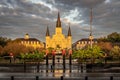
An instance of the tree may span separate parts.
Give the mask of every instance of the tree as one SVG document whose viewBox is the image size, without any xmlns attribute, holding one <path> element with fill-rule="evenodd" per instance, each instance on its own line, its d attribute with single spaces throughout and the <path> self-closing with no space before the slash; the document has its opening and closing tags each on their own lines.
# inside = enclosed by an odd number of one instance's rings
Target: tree
<svg viewBox="0 0 120 80">
<path fill-rule="evenodd" d="M 86 61 L 86 59 L 91 59 L 91 62 L 94 63 L 95 61 L 95 59 L 103 57 L 103 52 L 99 46 L 95 45 L 91 48 L 89 45 L 86 49 L 81 49 L 73 52 L 73 57 L 78 59 L 78 61 L 83 61 L 81 62 Z"/>
<path fill-rule="evenodd" d="M 116 59 L 120 60 L 120 47 L 118 46 L 114 46 L 111 51 L 111 56 L 114 58 L 112 59 Z"/>
<path fill-rule="evenodd" d="M 37 61 L 35 60 L 40 61 L 42 61 L 44 57 L 44 55 L 45 53 L 34 51 L 36 52 L 30 53 L 21 53 L 20 55 L 21 59 L 26 59 L 32 61 Z"/>
<path fill-rule="evenodd" d="M 77 58 L 79 62 L 81 62 L 85 61 L 86 57 L 87 57 L 85 53 L 85 50 L 83 49 L 79 49 L 81 50 L 73 51 L 72 57 L 75 58 Z"/>
<path fill-rule="evenodd" d="M 85 53 L 87 53 L 89 58 L 90 58 L 92 63 L 96 62 L 95 61 L 95 59 L 97 59 L 103 57 L 103 53 L 104 53 L 99 46 L 95 45 L 91 48 L 90 45 L 87 49 L 87 52 Z"/>
<path fill-rule="evenodd" d="M 108 37 L 99 38 L 98 41 L 101 42 L 106 42 L 119 43 L 120 41 L 120 33 L 114 32 L 108 35 L 106 36 Z"/>
<path fill-rule="evenodd" d="M 3 48 L 0 44 L 0 56 L 2 54 Z"/>
<path fill-rule="evenodd" d="M 120 42 L 120 34 L 116 32 L 109 34 L 107 37 L 110 42 Z"/>
<path fill-rule="evenodd" d="M 98 42 L 108 42 L 108 38 L 106 37 L 100 37 L 102 38 L 98 38 Z"/>
<path fill-rule="evenodd" d="M 4 56 L 5 55 L 9 56 L 11 52 L 14 56 L 17 56 L 15 57 L 19 56 L 20 53 L 24 53 L 33 52 L 34 50 L 34 48 L 32 47 L 27 47 L 19 43 L 12 41 L 14 42 L 9 42 L 3 49 L 2 55 Z"/>
<path fill-rule="evenodd" d="M 101 48 L 104 53 L 108 55 L 106 56 L 109 56 L 110 51 L 112 48 L 112 44 L 109 42 L 99 42 L 97 45 Z"/>
<path fill-rule="evenodd" d="M 53 50 L 55 49 L 51 47 L 49 47 L 48 50 L 48 55 L 51 55 Z"/>
<path fill-rule="evenodd" d="M 0 45 L 3 47 L 7 45 L 7 43 L 11 41 L 12 40 L 4 37 L 0 37 Z"/>
</svg>

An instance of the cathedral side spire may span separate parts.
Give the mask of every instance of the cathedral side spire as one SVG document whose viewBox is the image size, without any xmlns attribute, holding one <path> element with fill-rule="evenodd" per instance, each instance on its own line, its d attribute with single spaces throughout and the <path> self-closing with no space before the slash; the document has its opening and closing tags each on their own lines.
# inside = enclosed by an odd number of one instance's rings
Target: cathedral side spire
<svg viewBox="0 0 120 80">
<path fill-rule="evenodd" d="M 49 31 L 49 29 L 47 25 L 46 36 L 50 36 Z"/>
<path fill-rule="evenodd" d="M 56 27 L 61 27 L 60 15 L 58 11 L 58 16 L 56 24 Z"/>
<path fill-rule="evenodd" d="M 70 25 L 69 23 L 68 35 L 68 36 L 72 36 L 71 33 Z"/>
</svg>

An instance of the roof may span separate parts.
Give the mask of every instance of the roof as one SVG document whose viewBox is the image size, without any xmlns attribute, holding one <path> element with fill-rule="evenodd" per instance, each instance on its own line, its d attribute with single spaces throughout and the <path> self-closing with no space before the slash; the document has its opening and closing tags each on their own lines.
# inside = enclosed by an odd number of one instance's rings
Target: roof
<svg viewBox="0 0 120 80">
<path fill-rule="evenodd" d="M 82 41 L 90 41 L 90 39 L 88 38 L 85 38 L 81 39 L 75 42 L 76 43 Z M 98 39 L 93 39 L 93 41 L 98 41 Z"/>
<path fill-rule="evenodd" d="M 88 38 L 84 38 L 80 40 L 77 41 L 90 41 L 90 39 Z M 93 39 L 93 41 L 97 41 L 97 39 Z"/>
<path fill-rule="evenodd" d="M 39 41 L 40 42 L 38 39 L 34 38 L 24 39 L 26 38 L 18 38 L 15 40 L 26 41 Z"/>
</svg>

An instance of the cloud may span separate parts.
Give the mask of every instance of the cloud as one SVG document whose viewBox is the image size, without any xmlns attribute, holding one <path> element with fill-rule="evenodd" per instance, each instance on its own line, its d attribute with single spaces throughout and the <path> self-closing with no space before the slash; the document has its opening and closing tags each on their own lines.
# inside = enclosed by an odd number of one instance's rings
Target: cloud
<svg viewBox="0 0 120 80">
<path fill-rule="evenodd" d="M 68 5 L 74 7 L 87 7 L 85 8 L 95 7 L 95 6 L 100 4 L 104 2 L 106 0 L 55 0 L 55 2 L 59 4 L 60 3 L 66 5 Z M 71 3 L 72 3 L 72 4 L 71 5 Z"/>
<path fill-rule="evenodd" d="M 69 22 L 71 27 L 73 38 L 73 42 L 74 42 L 82 38 L 88 38 L 90 29 L 89 31 L 90 12 L 89 8 L 92 7 L 93 7 L 93 22 L 92 24 L 94 37 L 98 37 L 102 35 L 106 35 L 113 32 L 120 32 L 119 29 L 120 31 L 120 14 L 119 16 L 120 10 L 119 8 L 120 2 L 119 0 L 0 0 L 0 36 L 6 36 L 14 39 L 18 37 L 24 37 L 24 34 L 27 33 L 32 37 L 38 38 L 40 40 L 45 41 L 45 33 L 47 25 L 49 26 L 51 36 L 53 34 L 54 34 L 58 10 L 60 12 L 62 25 L 63 31 L 64 34 L 67 35 L 68 25 Z"/>
<path fill-rule="evenodd" d="M 75 9 L 71 10 L 70 11 L 63 14 L 63 18 L 64 16 L 63 21 L 67 23 L 71 23 L 73 24 L 76 23 L 74 24 L 79 23 L 77 24 L 84 22 L 83 20 L 79 20 L 81 16 L 80 13 L 76 7 Z"/>
</svg>

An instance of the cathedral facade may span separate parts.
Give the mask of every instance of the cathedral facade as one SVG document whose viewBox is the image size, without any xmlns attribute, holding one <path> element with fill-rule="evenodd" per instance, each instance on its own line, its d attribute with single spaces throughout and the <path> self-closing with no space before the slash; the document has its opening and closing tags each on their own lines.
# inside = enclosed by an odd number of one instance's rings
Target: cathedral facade
<svg viewBox="0 0 120 80">
<path fill-rule="evenodd" d="M 53 34 L 51 38 L 50 36 L 49 29 L 47 26 L 46 35 L 46 50 L 48 48 L 61 49 L 68 49 L 72 48 L 72 38 L 70 26 L 69 25 L 68 31 L 68 35 L 66 36 L 62 33 L 62 29 L 60 17 L 59 13 L 58 12 L 58 17 L 56 23 L 55 32 L 54 36 Z"/>
</svg>

